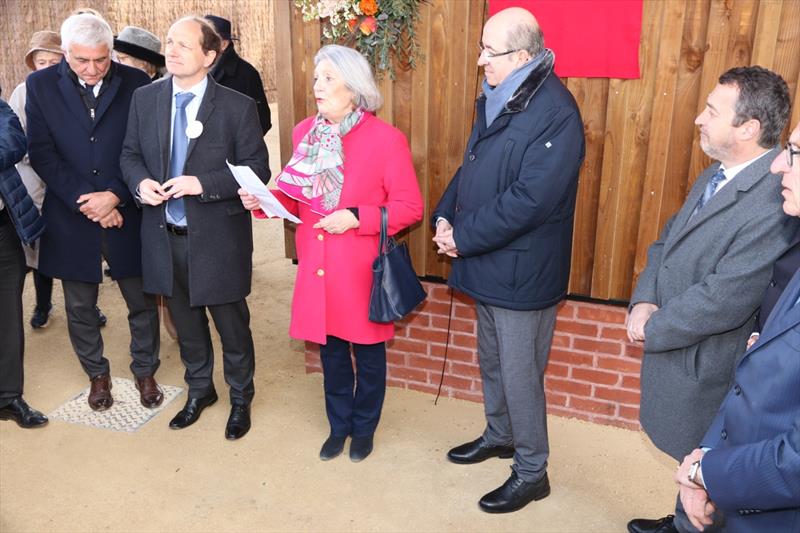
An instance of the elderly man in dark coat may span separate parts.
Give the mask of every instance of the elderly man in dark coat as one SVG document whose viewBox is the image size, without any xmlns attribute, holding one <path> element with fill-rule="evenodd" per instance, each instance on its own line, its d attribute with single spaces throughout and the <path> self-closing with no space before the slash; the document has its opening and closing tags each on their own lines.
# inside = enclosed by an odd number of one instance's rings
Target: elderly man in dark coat
<svg viewBox="0 0 800 533">
<path fill-rule="evenodd" d="M 58 65 L 33 73 L 28 77 L 26 107 L 30 164 L 47 185 L 42 211 L 48 229 L 42 237 L 39 268 L 43 274 L 62 280 L 71 343 L 92 383 L 88 403 L 93 410 L 106 410 L 113 404 L 109 362 L 106 357 L 95 306 L 102 277 L 101 260 L 104 256 L 127 304 L 131 340 L 130 349 L 133 360 L 131 367 L 144 406 L 153 407 L 160 405 L 164 397 L 153 377 L 159 365 L 158 317 L 154 300 L 143 293 L 141 275 L 140 213 L 121 177 L 119 161 L 131 98 L 135 89 L 149 83 L 147 75 L 140 70 L 111 62 L 113 35 L 106 21 L 90 14 L 70 16 L 62 25 L 61 32 L 65 59 Z"/>
<path fill-rule="evenodd" d="M 222 53 L 212 69 L 211 74 L 215 81 L 220 84 L 252 98 L 256 103 L 262 134 L 265 135 L 271 128 L 271 114 L 260 74 L 251 64 L 239 56 L 234 47 L 230 21 L 221 17 L 210 15 L 204 17 L 212 23 L 222 39 Z"/>
<path fill-rule="evenodd" d="M 476 121 L 461 165 L 432 215 L 439 251 L 455 258 L 448 284 L 476 299 L 478 318 L 478 350 L 487 426 L 480 438 L 452 449 L 447 456 L 454 463 L 475 463 L 491 457 L 515 457 L 511 477 L 499 488 L 485 495 L 478 503 L 487 512 L 512 512 L 548 495 L 550 488 L 546 470 L 549 451 L 543 381 L 555 325 L 556 305 L 565 297 L 570 269 L 571 241 L 579 169 L 584 157 L 583 123 L 573 97 L 553 72 L 554 54 L 546 48 L 536 19 L 525 9 L 511 8 L 495 14 L 484 27 L 478 64 L 485 68 L 484 92 L 477 101 Z"/>
</svg>

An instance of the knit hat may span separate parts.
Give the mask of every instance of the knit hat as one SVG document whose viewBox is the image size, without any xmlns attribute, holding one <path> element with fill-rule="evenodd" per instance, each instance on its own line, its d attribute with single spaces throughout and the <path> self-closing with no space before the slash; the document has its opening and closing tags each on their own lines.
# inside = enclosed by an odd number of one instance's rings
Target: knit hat
<svg viewBox="0 0 800 533">
<path fill-rule="evenodd" d="M 52 31 L 45 30 L 34 33 L 30 42 L 30 48 L 25 57 L 25 63 L 31 70 L 35 70 L 35 66 L 33 60 L 33 54 L 38 51 L 45 51 L 64 55 L 61 46 L 61 39 L 59 33 Z"/>
<path fill-rule="evenodd" d="M 126 54 L 138 59 L 146 61 L 158 67 L 163 67 L 165 64 L 165 57 L 160 53 L 161 49 L 161 42 L 156 35 L 144 29 L 133 26 L 125 26 L 114 40 L 114 49 L 119 52 Z"/>
</svg>

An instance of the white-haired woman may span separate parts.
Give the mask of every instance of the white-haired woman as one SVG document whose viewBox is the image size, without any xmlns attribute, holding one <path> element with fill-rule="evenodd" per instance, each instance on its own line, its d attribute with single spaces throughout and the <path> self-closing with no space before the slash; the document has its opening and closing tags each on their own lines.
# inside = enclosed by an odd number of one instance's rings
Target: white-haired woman
<svg viewBox="0 0 800 533">
<path fill-rule="evenodd" d="M 382 101 L 367 60 L 353 49 L 336 45 L 322 47 L 315 57 L 314 92 L 319 113 L 300 122 L 293 130 L 293 157 L 278 178 L 276 196 L 304 222 L 297 227 L 296 240 L 298 267 L 292 309 L 290 336 L 320 344 L 327 414 L 331 432 L 320 451 L 321 460 L 332 459 L 342 452 L 346 438 L 352 436 L 349 454 L 352 461 L 360 461 L 370 454 L 385 395 L 386 365 L 385 342 L 393 337 L 394 324 L 369 322 L 368 308 L 372 276 L 371 265 L 377 255 L 382 206 L 388 210 L 388 234 L 393 234 L 420 220 L 423 213 L 423 204 L 407 141 L 399 130 L 374 116 Z M 244 206 L 253 211 L 258 208 L 258 200 L 241 190 Z M 354 376 L 350 349 L 355 357 L 357 371 Z"/>
</svg>

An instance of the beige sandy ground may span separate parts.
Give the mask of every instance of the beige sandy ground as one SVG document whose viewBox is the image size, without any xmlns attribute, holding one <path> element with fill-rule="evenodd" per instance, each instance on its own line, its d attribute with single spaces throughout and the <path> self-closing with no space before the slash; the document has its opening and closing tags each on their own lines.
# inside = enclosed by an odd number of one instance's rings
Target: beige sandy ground
<svg viewBox="0 0 800 533">
<path fill-rule="evenodd" d="M 85 531 L 226 531 L 518 531 L 621 532 L 632 516 L 661 516 L 671 509 L 675 492 L 671 483 L 672 465 L 638 433 L 556 417 L 550 417 L 550 497 L 511 515 L 489 515 L 479 511 L 476 500 L 508 478 L 510 461 L 495 459 L 475 466 L 450 465 L 444 458 L 448 448 L 477 436 L 483 427 L 482 405 L 444 398 L 435 407 L 431 395 L 389 388 L 373 455 L 357 465 L 344 456 L 323 464 L 316 455 L 328 432 L 324 413 L 321 375 L 305 375 L 301 343 L 287 338 L 289 309 L 294 268 L 284 257 L 281 223 L 257 221 L 253 292 L 249 299 L 257 354 L 256 395 L 253 406 L 253 429 L 241 441 L 227 442 L 222 435 L 228 412 L 226 389 L 219 364 L 214 377 L 221 401 L 205 412 L 197 424 L 180 432 L 167 429 L 168 421 L 185 402 L 185 393 L 137 432 L 129 434 L 54 421 L 42 430 L 22 430 L 10 422 L 0 422 L 0 532 Z M 46 330 L 34 332 L 27 327 L 25 399 L 47 414 L 79 392 L 88 384 L 67 338 L 60 284 L 56 283 L 52 323 Z M 104 335 L 113 375 L 129 378 L 124 304 L 114 284 L 107 280 L 101 288 L 100 305 L 110 319 Z M 183 386 L 183 372 L 176 343 L 163 334 L 159 383 Z M 26 318 L 33 307 L 30 279 L 25 292 Z M 272 153 L 277 155 L 276 126 L 268 137 Z"/>
</svg>

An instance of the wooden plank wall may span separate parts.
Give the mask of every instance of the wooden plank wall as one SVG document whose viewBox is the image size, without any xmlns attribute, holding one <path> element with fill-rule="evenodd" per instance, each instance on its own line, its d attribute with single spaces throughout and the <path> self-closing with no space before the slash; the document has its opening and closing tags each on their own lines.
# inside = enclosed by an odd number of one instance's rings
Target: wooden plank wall
<svg viewBox="0 0 800 533">
<path fill-rule="evenodd" d="M 106 18 L 115 34 L 128 25 L 143 27 L 154 33 L 163 41 L 171 23 L 186 14 L 214 14 L 232 20 L 234 36 L 240 39 L 235 45 L 239 54 L 253 64 L 260 71 L 270 102 L 276 96 L 276 49 L 274 45 L 273 0 L 0 0 L 0 45 L 4 53 L 0 57 L 0 79 L 5 97 L 9 96 L 16 85 L 24 80 L 29 71 L 24 62 L 31 36 L 35 31 L 48 29 L 58 32 L 64 19 L 77 7 L 90 7 L 96 9 Z"/>
<path fill-rule="evenodd" d="M 791 125 L 800 120 L 800 0 L 644 0 L 640 58 L 642 78 L 634 80 L 572 78 L 564 80 L 582 110 L 587 141 L 587 158 L 581 172 L 569 293 L 605 300 L 626 300 L 646 262 L 646 250 L 668 218 L 680 207 L 693 180 L 710 161 L 699 148 L 697 131 L 693 123 L 720 74 L 732 66 L 759 64 L 779 72 L 788 82 L 794 103 Z M 476 65 L 476 49 L 485 15 L 486 0 L 435 0 L 422 8 L 418 34 L 426 58 L 414 72 L 402 72 L 395 83 L 382 83 L 387 104 L 379 115 L 398 126 L 408 136 L 426 205 L 426 219 L 459 164 L 470 129 L 482 75 Z M 283 29 L 292 34 L 280 42 L 291 43 L 292 76 L 311 76 L 308 61 L 317 48 L 319 25 L 304 23 L 288 5 L 275 13 L 279 39 Z M 435 253 L 427 223 L 412 228 L 407 237 L 419 275 L 446 277 L 449 263 Z M 309 82 L 279 89 L 283 161 L 287 160 L 290 125 L 314 111 L 313 103 L 296 93 L 310 90 Z M 292 110 L 283 109 L 285 102 L 292 102 Z"/>
</svg>

